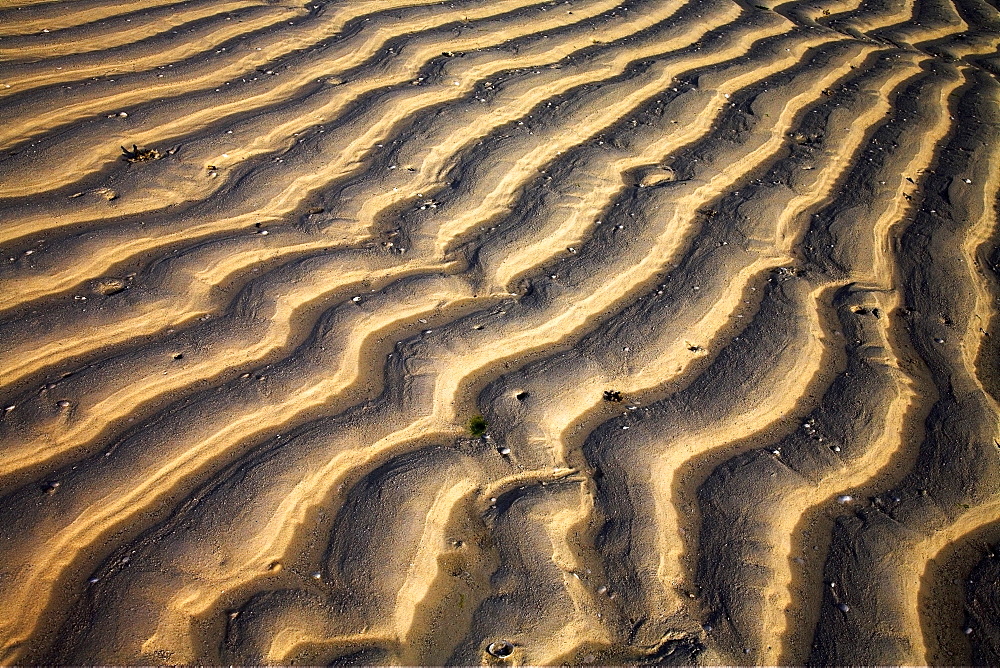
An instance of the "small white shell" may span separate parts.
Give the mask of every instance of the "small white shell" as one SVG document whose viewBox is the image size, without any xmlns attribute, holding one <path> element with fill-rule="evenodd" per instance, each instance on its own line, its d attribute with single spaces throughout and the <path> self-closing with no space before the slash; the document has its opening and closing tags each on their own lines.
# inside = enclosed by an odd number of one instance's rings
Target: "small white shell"
<svg viewBox="0 0 1000 668">
<path fill-rule="evenodd" d="M 508 657 L 513 653 L 514 647 L 510 642 L 501 640 L 491 643 L 487 648 L 487 652 L 493 656 L 499 658 L 504 658 Z"/>
</svg>

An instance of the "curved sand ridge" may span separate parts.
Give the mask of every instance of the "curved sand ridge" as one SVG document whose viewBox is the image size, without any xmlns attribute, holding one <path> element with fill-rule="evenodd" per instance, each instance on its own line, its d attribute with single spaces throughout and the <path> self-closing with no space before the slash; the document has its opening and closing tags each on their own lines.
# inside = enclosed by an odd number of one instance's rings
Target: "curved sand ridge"
<svg viewBox="0 0 1000 668">
<path fill-rule="evenodd" d="M 0 662 L 9 663 L 791 663 L 998 663 L 1000 504 L 997 194 L 1000 183 L 1000 14 L 982 0 L 784 3 L 770 8 L 722 0 L 366 1 L 0 2 L 0 449 Z M 126 163 L 118 145 L 156 149 L 159 159 Z M 468 423 L 482 414 L 487 434 L 472 436 Z"/>
</svg>

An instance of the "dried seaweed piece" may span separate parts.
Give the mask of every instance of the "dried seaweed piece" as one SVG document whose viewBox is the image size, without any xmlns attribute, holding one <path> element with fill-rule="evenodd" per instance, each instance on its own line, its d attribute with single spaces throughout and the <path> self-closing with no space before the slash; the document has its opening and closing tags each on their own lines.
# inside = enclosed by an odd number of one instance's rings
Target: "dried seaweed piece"
<svg viewBox="0 0 1000 668">
<path fill-rule="evenodd" d="M 153 149 L 140 148 L 134 143 L 131 152 L 123 146 L 121 147 L 125 160 L 130 163 L 146 162 L 159 159 L 163 157 L 157 150 Z"/>
<path fill-rule="evenodd" d="M 483 416 L 477 415 L 470 419 L 468 426 L 469 431 L 473 437 L 480 437 L 484 435 L 488 426 Z"/>
</svg>

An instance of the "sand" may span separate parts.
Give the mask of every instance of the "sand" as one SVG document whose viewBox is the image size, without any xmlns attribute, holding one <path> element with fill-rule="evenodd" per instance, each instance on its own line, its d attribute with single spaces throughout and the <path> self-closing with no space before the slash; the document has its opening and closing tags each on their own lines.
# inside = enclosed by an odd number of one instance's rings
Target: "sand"
<svg viewBox="0 0 1000 668">
<path fill-rule="evenodd" d="M 723 0 L 314 0 L 0 0 L 0 664 L 608 664 L 1000 664 L 1000 229 L 1000 10 L 985 0 L 824 0 L 755 5 Z"/>
</svg>

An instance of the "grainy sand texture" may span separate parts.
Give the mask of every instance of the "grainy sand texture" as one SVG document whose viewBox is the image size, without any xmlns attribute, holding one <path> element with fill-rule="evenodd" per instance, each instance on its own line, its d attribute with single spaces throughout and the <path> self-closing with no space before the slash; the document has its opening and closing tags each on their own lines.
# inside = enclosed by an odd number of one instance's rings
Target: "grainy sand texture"
<svg viewBox="0 0 1000 668">
<path fill-rule="evenodd" d="M 996 224 L 1000 171 L 1000 16 L 996 0 L 810 0 L 759 4 L 722 0 L 0 0 L 0 664 L 126 664 L 1000 664 L 1000 233 Z"/>
</svg>

